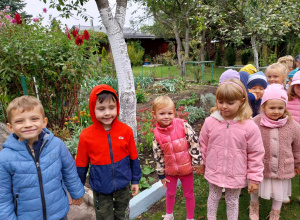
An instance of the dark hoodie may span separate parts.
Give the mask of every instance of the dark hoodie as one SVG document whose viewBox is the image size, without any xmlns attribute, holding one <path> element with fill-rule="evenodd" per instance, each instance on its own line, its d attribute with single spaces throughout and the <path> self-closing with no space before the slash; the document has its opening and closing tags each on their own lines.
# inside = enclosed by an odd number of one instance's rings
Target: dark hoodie
<svg viewBox="0 0 300 220">
<path fill-rule="evenodd" d="M 76 160 L 77 170 L 82 183 L 84 184 L 86 180 L 86 174 L 91 163 L 89 183 L 94 191 L 105 194 L 110 194 L 116 191 L 125 188 L 131 181 L 131 184 L 138 184 L 142 175 L 138 158 L 137 150 L 135 144 L 134 136 L 131 128 L 118 120 L 119 111 L 120 107 L 117 99 L 117 117 L 113 122 L 110 131 L 106 131 L 100 122 L 95 118 L 95 107 L 97 100 L 97 95 L 103 91 L 109 91 L 117 95 L 113 88 L 107 85 L 98 85 L 92 89 L 89 102 L 89 108 L 91 117 L 93 124 L 81 132 L 79 142 Z"/>
</svg>

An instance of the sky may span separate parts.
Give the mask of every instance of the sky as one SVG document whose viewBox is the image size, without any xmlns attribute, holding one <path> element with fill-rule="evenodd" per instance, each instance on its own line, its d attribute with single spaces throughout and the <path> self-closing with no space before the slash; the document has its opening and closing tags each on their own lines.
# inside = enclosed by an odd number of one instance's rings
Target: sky
<svg viewBox="0 0 300 220">
<path fill-rule="evenodd" d="M 48 25 L 50 24 L 49 17 L 51 14 L 53 18 L 56 18 L 62 22 L 62 24 L 66 24 L 70 29 L 73 25 L 84 25 L 89 26 L 91 25 L 91 21 L 89 19 L 86 23 L 81 17 L 71 18 L 67 19 L 59 17 L 60 12 L 59 12 L 55 9 L 53 9 L 49 8 L 50 3 L 49 5 L 50 0 L 47 0 L 47 4 L 44 4 L 42 1 L 38 0 L 24 0 L 24 2 L 28 4 L 26 6 L 24 9 L 27 13 L 33 15 L 33 18 L 37 17 L 41 14 L 43 18 L 44 16 L 43 25 Z M 127 11 L 126 12 L 125 27 L 130 27 L 130 20 L 135 18 L 137 16 L 143 14 L 143 11 L 140 6 L 135 3 L 128 3 Z M 95 0 L 90 0 L 83 6 L 87 9 L 86 13 L 94 18 L 93 21 L 93 26 L 102 25 L 100 20 L 99 22 L 99 13 Z M 114 0 L 109 0 L 110 4 L 110 5 L 114 10 L 116 1 Z M 138 9 L 137 13 L 135 15 L 131 15 L 134 10 Z M 47 13 L 43 13 L 43 8 L 47 8 Z"/>
</svg>

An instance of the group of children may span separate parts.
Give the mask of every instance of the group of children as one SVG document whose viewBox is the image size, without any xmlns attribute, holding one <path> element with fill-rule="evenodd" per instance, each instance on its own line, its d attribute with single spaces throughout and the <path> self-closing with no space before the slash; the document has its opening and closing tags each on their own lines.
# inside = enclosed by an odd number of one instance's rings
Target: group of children
<svg viewBox="0 0 300 220">
<path fill-rule="evenodd" d="M 169 220 L 174 219 L 173 211 L 178 179 L 182 182 L 183 194 L 186 200 L 187 220 L 194 219 L 195 202 L 193 182 L 193 172 L 204 176 L 209 184 L 209 194 L 207 204 L 207 219 L 212 220 L 216 219 L 219 201 L 224 188 L 227 208 L 227 219 L 237 220 L 239 211 L 239 196 L 242 188 L 248 186 L 248 191 L 251 195 L 249 215 L 251 220 L 259 219 L 259 197 L 266 199 L 273 199 L 272 209 L 270 213 L 270 220 L 279 219 L 282 202 L 291 195 L 291 180 L 296 174 L 300 174 L 300 71 L 296 71 L 293 76 L 289 75 L 289 87 L 287 93 L 284 88 L 289 69 L 289 56 L 268 67 L 264 73 L 255 71 L 253 66 L 247 66 L 241 71 L 227 70 L 220 76 L 220 83 L 216 92 L 216 104 L 211 110 L 211 114 L 204 122 L 199 137 L 186 121 L 176 118 L 175 103 L 167 96 L 156 97 L 152 105 L 152 114 L 157 123 L 154 132 L 153 146 L 154 158 L 157 163 L 158 176 L 166 190 L 166 213 L 162 219 Z M 14 99 L 7 108 L 8 120 L 7 126 L 12 133 L 6 141 L 0 154 L 0 219 L 31 219 L 66 220 L 70 204 L 81 205 L 86 177 L 89 170 L 89 182 L 93 190 L 96 219 L 128 219 L 129 213 L 128 205 L 131 195 L 135 196 L 139 190 L 138 184 L 142 175 L 133 133 L 130 127 L 118 120 L 120 106 L 116 92 L 109 85 L 98 85 L 90 92 L 89 107 L 93 124 L 82 131 L 79 141 L 76 164 L 62 141 L 46 128 L 47 119 L 40 101 L 31 96 L 24 96 Z M 71 196 L 68 200 L 67 189 Z"/>
</svg>

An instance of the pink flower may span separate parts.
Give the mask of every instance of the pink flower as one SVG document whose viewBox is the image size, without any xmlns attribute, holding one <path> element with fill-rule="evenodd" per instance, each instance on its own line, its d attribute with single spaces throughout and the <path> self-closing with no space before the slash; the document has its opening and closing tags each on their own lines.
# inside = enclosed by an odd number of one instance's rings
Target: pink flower
<svg viewBox="0 0 300 220">
<path fill-rule="evenodd" d="M 75 29 L 78 33 L 79 31 L 79 27 L 76 27 Z"/>
<path fill-rule="evenodd" d="M 66 33 L 68 33 L 69 29 L 70 28 L 66 27 L 65 32 Z"/>
<path fill-rule="evenodd" d="M 8 10 L 4 9 L 3 12 L 6 13 L 6 11 Z"/>
<path fill-rule="evenodd" d="M 10 9 L 10 6 L 6 6 L 6 9 Z"/>
<path fill-rule="evenodd" d="M 33 22 L 38 22 L 39 20 L 39 18 L 33 18 L 33 20 L 32 18 Z"/>
<path fill-rule="evenodd" d="M 12 17 L 9 15 L 5 15 L 5 18 L 10 19 Z"/>
<path fill-rule="evenodd" d="M 43 8 L 43 12 L 46 13 L 47 13 L 47 9 L 45 8 Z"/>
<path fill-rule="evenodd" d="M 4 26 L 3 25 L 3 23 L 0 23 L 0 27 Z"/>
<path fill-rule="evenodd" d="M 11 20 L 12 25 L 13 24 L 17 23 L 16 19 L 14 18 L 12 19 Z"/>
</svg>

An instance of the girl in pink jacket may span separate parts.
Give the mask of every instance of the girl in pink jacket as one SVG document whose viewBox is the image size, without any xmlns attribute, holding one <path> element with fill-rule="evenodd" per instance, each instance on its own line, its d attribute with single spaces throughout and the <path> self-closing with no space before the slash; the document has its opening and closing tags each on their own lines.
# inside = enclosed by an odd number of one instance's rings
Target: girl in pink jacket
<svg viewBox="0 0 300 220">
<path fill-rule="evenodd" d="M 193 170 L 198 170 L 200 165 L 202 164 L 202 160 L 197 136 L 190 125 L 183 120 L 175 117 L 175 106 L 172 100 L 167 96 L 160 96 L 155 99 L 152 106 L 153 110 L 152 114 L 157 123 L 154 133 L 153 147 L 154 157 L 157 163 L 157 170 L 159 178 L 164 186 L 167 187 L 166 194 L 166 215 L 163 215 L 164 220 L 173 220 L 173 209 L 175 202 L 175 198 L 177 187 L 177 180 L 180 179 L 182 186 L 184 196 L 186 200 L 187 219 L 192 220 L 194 216 L 195 203 L 193 187 Z"/>
<path fill-rule="evenodd" d="M 220 84 L 216 92 L 216 106 L 211 109 L 211 115 L 205 121 L 200 133 L 199 139 L 203 162 L 205 169 L 205 178 L 209 183 L 209 195 L 207 203 L 207 220 L 216 220 L 218 204 L 222 194 L 222 189 L 225 188 L 225 199 L 227 207 L 227 219 L 234 220 L 238 220 L 239 206 L 239 197 L 241 189 L 247 185 L 247 180 L 249 180 L 248 192 L 252 193 L 258 188 L 258 184 L 263 180 L 263 164 L 262 160 L 264 156 L 264 149 L 260 132 L 256 124 L 250 119 L 252 115 L 252 111 L 248 101 L 246 89 L 239 80 L 228 80 Z"/>
<path fill-rule="evenodd" d="M 273 198 L 272 207 L 270 214 L 270 219 L 274 220 L 278 220 L 283 200 L 291 195 L 291 180 L 299 170 L 300 160 L 300 125 L 294 120 L 286 109 L 286 105 L 288 100 L 287 94 L 282 85 L 278 84 L 272 84 L 267 87 L 262 98 L 261 108 L 262 113 L 254 118 L 254 121 L 258 126 L 261 132 L 265 151 L 265 155 L 263 160 L 264 164 L 264 179 L 260 184 L 258 192 L 251 194 L 250 211 L 249 216 L 251 220 L 259 220 L 259 197 L 267 199 Z"/>
<path fill-rule="evenodd" d="M 295 121 L 296 120 L 300 125 L 300 71 L 296 72 L 292 79 L 292 82 L 290 88 L 289 86 L 288 94 L 288 98 L 287 109 L 292 115 Z"/>
</svg>

